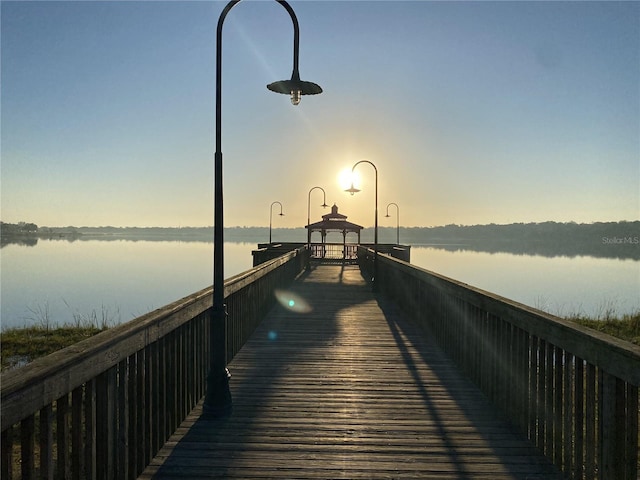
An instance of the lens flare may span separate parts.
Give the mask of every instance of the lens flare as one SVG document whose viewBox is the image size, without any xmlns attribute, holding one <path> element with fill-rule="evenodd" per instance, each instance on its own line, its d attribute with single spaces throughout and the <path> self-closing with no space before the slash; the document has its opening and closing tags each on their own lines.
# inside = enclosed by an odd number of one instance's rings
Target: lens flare
<svg viewBox="0 0 640 480">
<path fill-rule="evenodd" d="M 293 312 L 298 313 L 308 313 L 312 311 L 312 309 L 308 302 L 298 295 L 290 291 L 286 290 L 275 290 L 275 296 L 278 302 L 284 307 Z"/>
</svg>

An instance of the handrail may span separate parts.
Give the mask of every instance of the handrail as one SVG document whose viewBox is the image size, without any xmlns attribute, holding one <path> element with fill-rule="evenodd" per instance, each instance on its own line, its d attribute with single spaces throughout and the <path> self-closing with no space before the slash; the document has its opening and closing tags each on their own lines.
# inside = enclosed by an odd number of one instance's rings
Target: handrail
<svg viewBox="0 0 640 480">
<path fill-rule="evenodd" d="M 570 478 L 636 479 L 638 472 L 638 393 L 640 382 L 640 347 L 535 309 L 382 254 L 379 259 L 380 291 L 388 296 L 431 335 L 458 365 L 536 446 Z M 364 269 L 372 265 L 373 250 L 359 247 L 358 257 Z"/>
<path fill-rule="evenodd" d="M 345 243 L 311 243 L 309 247 L 310 249 L 310 255 L 312 259 L 318 259 L 322 260 L 326 259 L 341 260 L 355 260 L 357 252 L 357 244 Z"/>
<path fill-rule="evenodd" d="M 2 478 L 13 478 L 12 473 L 25 478 L 34 478 L 37 472 L 44 478 L 66 478 L 134 478 L 141 472 L 164 442 L 203 394 L 209 348 L 208 339 L 209 317 L 212 304 L 211 286 L 182 299 L 33 362 L 21 368 L 1 374 Z M 230 360 L 242 346 L 273 302 L 273 291 L 291 282 L 306 265 L 308 252 L 305 246 L 226 280 L 224 292 L 229 314 L 227 329 L 227 350 Z M 20 449 L 14 449 L 14 438 L 19 430 Z M 36 465 L 36 450 L 41 461 Z"/>
</svg>

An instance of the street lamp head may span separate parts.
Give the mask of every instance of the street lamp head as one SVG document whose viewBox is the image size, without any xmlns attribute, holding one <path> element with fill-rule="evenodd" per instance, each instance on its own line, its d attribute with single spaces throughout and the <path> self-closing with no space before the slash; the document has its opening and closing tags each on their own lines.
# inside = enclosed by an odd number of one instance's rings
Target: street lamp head
<svg viewBox="0 0 640 480">
<path fill-rule="evenodd" d="M 358 192 L 360 192 L 360 190 L 356 188 L 355 187 L 353 183 L 352 183 L 350 188 L 345 190 L 345 191 L 351 193 L 349 194 L 353 195 Z"/>
<path fill-rule="evenodd" d="M 385 218 L 390 218 L 390 216 L 391 215 L 387 214 L 386 213 Z"/>
<path fill-rule="evenodd" d="M 326 208 L 329 206 L 325 203 L 327 202 L 323 203 L 321 206 L 322 208 Z"/>
<path fill-rule="evenodd" d="M 294 71 L 290 80 L 285 80 L 277 81 L 267 85 L 267 88 L 272 91 L 278 93 L 291 95 L 291 101 L 293 105 L 297 105 L 300 103 L 302 95 L 314 95 L 322 93 L 322 88 L 318 85 L 314 83 L 300 80 L 299 73 Z"/>
</svg>

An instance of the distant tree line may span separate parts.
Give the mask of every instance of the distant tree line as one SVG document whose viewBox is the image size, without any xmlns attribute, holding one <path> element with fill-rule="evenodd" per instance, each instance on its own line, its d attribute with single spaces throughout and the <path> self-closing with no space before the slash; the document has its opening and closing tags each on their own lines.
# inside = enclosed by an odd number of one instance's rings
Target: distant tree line
<svg viewBox="0 0 640 480">
<path fill-rule="evenodd" d="M 495 224 L 470 226 L 448 225 L 440 227 L 400 229 L 400 243 L 413 244 L 439 244 L 446 249 L 465 249 L 492 252 L 502 252 L 516 254 L 536 254 L 546 256 L 570 256 L 585 255 L 599 257 L 606 257 L 640 259 L 640 221 L 630 222 L 598 222 L 589 224 L 565 223 L 552 222 L 500 225 Z"/>
<path fill-rule="evenodd" d="M 471 250 L 520 254 L 537 254 L 547 256 L 568 256 L 585 255 L 605 257 L 640 259 L 640 221 L 600 222 L 586 224 L 550 222 L 476 225 L 469 226 L 453 224 L 433 227 L 399 227 L 400 243 L 411 245 L 428 245 L 449 250 Z M 96 238 L 103 240 L 154 240 L 213 241 L 213 227 L 185 227 L 175 228 L 153 227 L 115 227 L 111 226 L 97 227 L 39 227 L 33 223 L 20 222 L 16 225 L 2 222 L 0 228 L 3 245 L 15 241 L 34 245 L 38 238 L 65 239 L 71 241 Z M 224 241 L 256 243 L 269 241 L 269 227 L 226 227 Z M 273 228 L 273 241 L 306 242 L 306 228 Z M 379 227 L 379 243 L 396 243 L 397 227 Z M 373 243 L 374 229 L 370 227 L 362 230 L 361 239 L 362 243 Z M 333 234 L 327 238 L 331 242 L 342 241 L 341 234 Z M 320 238 L 316 233 L 313 238 L 316 242 Z M 348 241 L 356 241 L 351 236 Z"/>
<path fill-rule="evenodd" d="M 36 234 L 38 231 L 38 225 L 32 223 L 20 222 L 16 224 L 12 224 L 8 223 L 0 222 L 0 234 L 5 235 L 25 235 Z"/>
<path fill-rule="evenodd" d="M 549 241 L 570 243 L 607 243 L 608 239 L 626 239 L 626 243 L 638 245 L 640 241 L 640 221 L 623 221 L 621 222 L 598 222 L 587 224 L 550 222 L 536 223 L 516 223 L 504 225 L 491 224 L 485 225 L 462 226 L 454 224 L 436 227 L 423 227 L 401 228 L 400 232 L 405 242 L 411 243 L 426 239 L 430 242 L 439 241 L 477 242 L 481 241 L 502 242 L 544 243 Z"/>
</svg>

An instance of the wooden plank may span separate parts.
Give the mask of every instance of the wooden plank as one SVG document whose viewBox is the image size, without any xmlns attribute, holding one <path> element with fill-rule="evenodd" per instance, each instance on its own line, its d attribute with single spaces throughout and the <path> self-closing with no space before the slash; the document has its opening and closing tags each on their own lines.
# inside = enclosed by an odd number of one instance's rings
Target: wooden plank
<svg viewBox="0 0 640 480">
<path fill-rule="evenodd" d="M 144 404 L 143 427 L 144 448 L 143 457 L 143 465 L 146 465 L 152 457 L 152 445 L 153 439 L 152 435 L 153 429 L 152 424 L 154 411 L 152 401 L 157 392 L 153 391 L 153 347 L 148 345 L 145 350 L 144 365 L 144 393 L 143 400 Z"/>
<path fill-rule="evenodd" d="M 596 368 L 592 364 L 586 363 L 585 386 L 585 444 L 585 450 L 584 454 L 585 462 L 585 480 L 594 480 L 595 462 L 598 447 L 597 438 L 598 433 L 595 428 L 596 424 Z"/>
<path fill-rule="evenodd" d="M 35 420 L 33 415 L 22 420 L 20 425 L 21 447 L 21 471 L 23 480 L 30 480 L 35 478 Z"/>
<path fill-rule="evenodd" d="M 585 445 L 584 441 L 585 437 L 584 432 L 584 415 L 585 395 L 584 384 L 585 380 L 584 375 L 584 360 L 575 356 L 574 405 L 574 413 L 575 423 L 574 428 L 575 432 L 574 443 L 575 441 L 574 478 L 583 478 L 584 462 L 583 462 Z"/>
<path fill-rule="evenodd" d="M 84 478 L 88 480 L 93 480 L 97 478 L 97 473 L 96 469 L 97 459 L 96 434 L 97 430 L 96 407 L 96 390 L 97 380 L 91 380 L 86 383 L 84 396 L 85 438 L 84 446 L 85 454 L 85 465 Z"/>
<path fill-rule="evenodd" d="M 575 365 L 573 355 L 568 352 L 564 352 L 563 372 L 564 384 L 563 411 L 563 425 L 562 423 L 563 433 L 562 438 L 563 471 L 568 472 L 574 472 L 574 467 L 573 462 L 575 454 L 573 448 L 575 440 L 573 424 L 574 416 L 578 409 L 575 406 L 576 402 L 573 396 L 574 388 L 574 383 Z"/>
<path fill-rule="evenodd" d="M 50 405 L 40 410 L 39 420 L 40 428 L 39 436 L 40 456 L 40 478 L 45 479 L 54 478 L 53 441 L 53 423 L 54 415 L 52 406 Z M 12 478 L 11 476 L 1 478 Z"/>
<path fill-rule="evenodd" d="M 77 480 L 84 478 L 82 475 L 84 456 L 83 421 L 82 417 L 83 395 L 83 388 L 79 387 L 73 390 L 71 397 L 71 463 L 72 479 Z"/>
<path fill-rule="evenodd" d="M 0 449 L 2 457 L 1 464 L 0 477 L 9 479 L 13 477 L 13 431 L 13 427 L 10 427 L 3 431 L 2 431 L 0 443 Z"/>
<path fill-rule="evenodd" d="M 549 346 L 541 337 L 539 340 L 539 348 L 538 353 L 539 357 L 538 362 L 537 380 L 538 388 L 538 408 L 536 416 L 537 426 L 537 437 L 536 444 L 543 452 L 545 451 L 546 427 L 546 420 L 547 416 L 546 403 L 545 399 L 547 398 L 546 391 L 547 382 L 546 381 L 547 367 L 546 363 L 547 357 L 546 353 Z"/>
<path fill-rule="evenodd" d="M 137 468 L 138 438 L 137 424 L 138 422 L 138 404 L 140 400 L 137 395 L 137 355 L 133 355 L 128 358 L 128 383 L 127 387 L 128 391 L 128 438 L 129 447 L 128 452 L 128 462 L 127 471 L 130 479 L 135 479 L 139 472 Z"/>
<path fill-rule="evenodd" d="M 284 305 L 275 306 L 230 364 L 234 413 L 228 419 L 210 420 L 201 417 L 202 405 L 195 407 L 139 478 L 145 479 L 196 478 L 472 478 L 476 479 L 561 478 L 557 470 L 496 411 L 479 391 L 431 341 L 404 319 L 395 306 L 380 296 L 374 297 L 357 267 L 323 265 L 302 275 L 285 294 Z M 289 307 L 299 305 L 305 303 L 311 309 L 303 314 Z"/>
<path fill-rule="evenodd" d="M 149 458 L 156 454 L 164 440 L 160 438 L 160 430 L 159 428 L 161 415 L 159 409 L 159 400 L 162 393 L 160 388 L 159 355 L 159 342 L 157 341 L 149 346 L 150 356 L 150 364 L 151 368 L 149 376 L 150 382 L 150 400 L 149 404 L 151 409 L 150 416 L 150 451 Z M 183 328 L 189 328 L 188 325 Z"/>
<path fill-rule="evenodd" d="M 131 413 L 129 409 L 129 387 L 131 380 L 128 376 L 130 370 L 126 358 L 118 364 L 118 376 L 117 401 L 118 421 L 116 443 L 116 456 L 117 460 L 116 465 L 116 470 L 117 478 L 124 480 L 129 477 L 128 469 L 130 464 L 129 457 L 130 448 L 129 443 L 129 416 Z"/>
<path fill-rule="evenodd" d="M 536 419 L 538 410 L 538 385 L 537 381 L 538 377 L 539 360 L 538 353 L 538 338 L 534 336 L 530 336 L 529 354 L 529 370 L 528 409 L 528 438 L 537 444 L 537 423 Z"/>
<path fill-rule="evenodd" d="M 563 364 L 564 352 L 557 346 L 554 350 L 554 365 L 553 370 L 554 374 L 553 409 L 553 460 L 556 465 L 562 466 L 563 438 L 563 428 L 564 424 L 563 411 L 563 397 L 564 393 L 563 388 Z"/>
<path fill-rule="evenodd" d="M 638 463 L 633 461 L 634 456 L 634 452 L 638 452 L 638 418 L 639 414 L 638 391 L 638 387 L 627 386 L 626 405 L 626 419 L 627 425 L 625 446 L 627 450 L 626 479 L 630 480 L 638 478 Z"/>
<path fill-rule="evenodd" d="M 554 406 L 554 363 L 555 347 L 551 344 L 547 342 L 546 355 L 546 371 L 544 375 L 545 387 L 546 394 L 545 401 L 545 415 L 542 421 L 545 421 L 545 430 L 544 451 L 548 458 L 552 458 L 553 452 L 553 439 L 554 417 L 553 404 Z"/>
<path fill-rule="evenodd" d="M 136 447 L 136 461 L 137 459 L 136 471 L 141 473 L 147 464 L 147 459 L 145 456 L 145 446 L 148 442 L 148 438 L 145 434 L 145 421 L 148 409 L 145 400 L 147 396 L 145 392 L 145 360 L 147 348 L 136 353 L 136 393 L 135 397 L 138 404 L 136 415 L 135 436 L 137 440 Z"/>
<path fill-rule="evenodd" d="M 59 478 L 70 478 L 70 472 L 71 468 L 70 461 L 70 439 L 69 416 L 69 395 L 64 395 L 56 401 L 56 437 L 57 459 L 57 474 Z"/>
<path fill-rule="evenodd" d="M 157 374 L 158 380 L 158 425 L 158 443 L 155 451 L 157 452 L 164 442 L 168 439 L 169 433 L 167 427 L 167 421 L 168 417 L 166 409 L 166 404 L 167 386 L 165 382 L 166 376 L 166 337 L 163 337 L 158 340 L 158 370 Z M 194 348 L 197 348 L 197 342 L 194 342 Z"/>
</svg>

